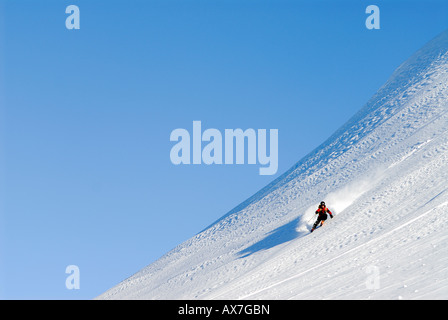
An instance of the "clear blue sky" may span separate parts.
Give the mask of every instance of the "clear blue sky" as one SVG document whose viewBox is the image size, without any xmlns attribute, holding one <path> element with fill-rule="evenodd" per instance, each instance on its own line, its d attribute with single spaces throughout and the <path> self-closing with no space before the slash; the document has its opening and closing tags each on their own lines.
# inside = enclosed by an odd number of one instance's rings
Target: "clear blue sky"
<svg viewBox="0 0 448 320">
<path fill-rule="evenodd" d="M 280 175 L 327 138 L 365 104 L 397 66 L 423 45 L 448 27 L 448 1 L 380 1 L 184 0 L 174 1 L 0 0 L 0 299 L 91 299 L 146 266 L 220 217 Z M 177 128 L 191 129 L 193 120 L 201 120 L 204 128 L 279 129 L 279 169 L 275 176 L 259 176 L 258 165 L 174 166 L 170 160 L 170 132 Z M 65 29 L 66 7 L 72 4 L 79 6 L 81 22 L 79 31 Z M 380 30 L 367 30 L 365 9 L 370 3 L 380 7 Z M 80 290 L 67 290 L 65 269 L 69 264 L 80 267 Z"/>
</svg>

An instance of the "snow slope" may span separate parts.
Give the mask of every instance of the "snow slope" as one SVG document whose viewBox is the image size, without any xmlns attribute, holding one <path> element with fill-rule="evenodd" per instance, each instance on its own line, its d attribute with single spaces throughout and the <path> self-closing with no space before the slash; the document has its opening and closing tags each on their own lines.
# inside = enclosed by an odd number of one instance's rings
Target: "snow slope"
<svg viewBox="0 0 448 320">
<path fill-rule="evenodd" d="M 155 262 L 101 295 L 97 299 L 448 299 L 448 30 L 447 30 L 431 41 L 400 66 L 364 107 L 325 142 L 276 180 L 191 239 L 181 244 Z M 323 199 L 336 216 L 323 227 L 310 234 L 308 228 L 314 221 L 314 211 Z"/>
</svg>

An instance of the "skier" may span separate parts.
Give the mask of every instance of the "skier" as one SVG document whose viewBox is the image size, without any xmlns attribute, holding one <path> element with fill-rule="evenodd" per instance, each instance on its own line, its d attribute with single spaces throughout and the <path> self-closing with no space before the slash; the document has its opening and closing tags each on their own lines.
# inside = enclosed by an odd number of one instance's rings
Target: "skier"
<svg viewBox="0 0 448 320">
<path fill-rule="evenodd" d="M 327 208 L 324 201 L 322 201 L 319 206 L 315 213 L 316 214 L 318 214 L 318 217 L 311 230 L 312 233 L 316 228 L 318 226 L 319 222 L 321 223 L 320 225 L 322 226 L 324 222 L 327 218 L 327 213 L 329 214 L 332 219 L 333 217 L 332 212 Z"/>
</svg>

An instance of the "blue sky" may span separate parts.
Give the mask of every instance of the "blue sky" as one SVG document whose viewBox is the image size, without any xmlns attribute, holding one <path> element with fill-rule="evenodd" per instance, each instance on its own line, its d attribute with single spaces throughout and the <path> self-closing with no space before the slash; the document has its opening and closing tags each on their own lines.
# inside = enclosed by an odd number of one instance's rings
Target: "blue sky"
<svg viewBox="0 0 448 320">
<path fill-rule="evenodd" d="M 448 3 L 444 1 L 313 1 L 197 0 L 170 1 L 0 0 L 0 299 L 91 299 L 136 272 L 213 222 L 277 177 L 320 144 L 361 108 L 387 79 L 396 67 L 427 42 L 448 27 Z M 193 120 L 200 120 L 204 129 L 279 129 L 279 169 L 275 176 L 258 175 L 258 165 L 173 165 L 170 160 L 170 132 L 178 127 L 192 131 Z M 380 30 L 367 30 L 365 9 L 370 3 L 380 7 Z M 80 8 L 80 30 L 67 30 L 65 8 L 72 3 Z M 67 290 L 65 267 L 76 264 L 80 270 L 80 290 Z"/>
</svg>

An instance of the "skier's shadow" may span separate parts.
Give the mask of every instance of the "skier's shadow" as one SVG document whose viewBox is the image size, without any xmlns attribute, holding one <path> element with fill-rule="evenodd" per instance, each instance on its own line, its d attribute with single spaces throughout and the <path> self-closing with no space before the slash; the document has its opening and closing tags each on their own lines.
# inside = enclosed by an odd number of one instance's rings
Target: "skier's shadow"
<svg viewBox="0 0 448 320">
<path fill-rule="evenodd" d="M 300 218 L 296 218 L 290 222 L 268 233 L 266 237 L 258 242 L 242 250 L 238 254 L 242 256 L 239 258 L 244 258 L 249 256 L 254 253 L 258 252 L 262 250 L 266 250 L 281 244 L 292 240 L 298 237 L 301 233 L 297 231 L 297 226 L 298 228 L 300 222 Z"/>
</svg>

